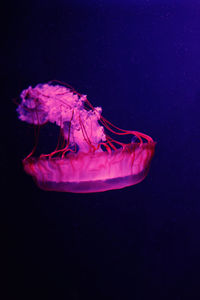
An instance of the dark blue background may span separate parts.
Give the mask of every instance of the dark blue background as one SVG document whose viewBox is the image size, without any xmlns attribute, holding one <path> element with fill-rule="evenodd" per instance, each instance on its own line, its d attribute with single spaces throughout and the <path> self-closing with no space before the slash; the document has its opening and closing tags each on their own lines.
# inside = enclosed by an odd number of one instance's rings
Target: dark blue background
<svg viewBox="0 0 200 300">
<path fill-rule="evenodd" d="M 3 43 L 1 59 L 2 71 L 1 79 L 3 95 L 1 101 L 2 140 L 1 153 L 3 232 L 2 244 L 6 246 L 3 258 L 5 263 L 4 279 L 6 284 L 8 299 L 83 299 L 200 299 L 200 233 L 199 161 L 200 63 L 200 4 L 196 1 L 135 1 L 76 1 L 58 0 L 54 1 L 32 1 L 8 3 L 4 12 L 7 20 L 2 26 L 3 32 L 1 38 Z M 19 121 L 12 101 L 23 89 L 53 79 L 58 79 L 70 84 L 81 93 L 86 94 L 94 105 L 103 106 L 103 115 L 121 128 L 137 130 L 149 134 L 157 141 L 156 151 L 149 174 L 142 183 L 125 189 L 93 194 L 77 194 L 45 192 L 37 188 L 31 178 L 23 172 L 21 161 L 33 145 L 33 132 L 28 125 Z M 45 142 L 55 138 L 53 129 L 42 134 Z"/>
</svg>

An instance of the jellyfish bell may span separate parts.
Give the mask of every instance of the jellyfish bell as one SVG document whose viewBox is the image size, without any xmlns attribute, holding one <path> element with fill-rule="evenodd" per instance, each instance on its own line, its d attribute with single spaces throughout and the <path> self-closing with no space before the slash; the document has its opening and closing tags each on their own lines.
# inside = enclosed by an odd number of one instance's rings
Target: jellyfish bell
<svg viewBox="0 0 200 300">
<path fill-rule="evenodd" d="M 79 193 L 85 193 L 100 192 L 115 189 L 119 189 L 139 183 L 145 178 L 148 172 L 155 148 L 155 143 L 151 137 L 140 132 L 120 129 L 107 120 L 101 115 L 102 109 L 99 107 L 93 107 L 85 95 L 79 94 L 72 88 L 57 82 L 52 82 L 45 84 L 39 84 L 34 88 L 30 87 L 21 93 L 22 100 L 17 109 L 20 120 L 37 125 L 38 128 L 48 122 L 57 124 L 60 128 L 60 135 L 56 149 L 49 154 L 42 154 L 37 158 L 33 156 L 35 151 L 36 145 L 28 156 L 23 160 L 23 164 L 25 172 L 32 176 L 40 188 L 44 190 Z M 112 136 L 115 135 L 121 136 L 128 135 L 132 136 L 131 142 L 127 144 L 121 142 L 108 135 L 108 131 Z"/>
</svg>

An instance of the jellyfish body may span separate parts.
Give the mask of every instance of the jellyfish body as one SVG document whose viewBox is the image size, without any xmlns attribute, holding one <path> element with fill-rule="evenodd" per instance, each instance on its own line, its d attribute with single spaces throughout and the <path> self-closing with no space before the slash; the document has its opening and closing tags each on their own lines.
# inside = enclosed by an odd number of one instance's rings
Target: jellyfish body
<svg viewBox="0 0 200 300">
<path fill-rule="evenodd" d="M 83 193 L 100 192 L 108 190 L 117 189 L 136 184 L 142 181 L 147 175 L 154 152 L 155 143 L 150 136 L 134 131 L 122 130 L 111 123 L 101 116 L 101 108 L 92 106 L 85 95 L 80 95 L 71 88 L 59 84 L 53 85 L 52 82 L 48 84 L 38 85 L 34 88 L 30 87 L 21 93 L 22 102 L 17 109 L 20 120 L 40 126 L 48 122 L 55 123 L 60 127 L 61 137 L 55 150 L 48 154 L 42 154 L 37 158 L 33 157 L 35 147 L 32 151 L 23 161 L 24 170 L 33 177 L 39 187 L 45 190 L 66 192 Z M 112 132 L 112 135 L 133 135 L 132 142 L 127 144 L 118 141 L 109 136 L 106 131 Z"/>
</svg>

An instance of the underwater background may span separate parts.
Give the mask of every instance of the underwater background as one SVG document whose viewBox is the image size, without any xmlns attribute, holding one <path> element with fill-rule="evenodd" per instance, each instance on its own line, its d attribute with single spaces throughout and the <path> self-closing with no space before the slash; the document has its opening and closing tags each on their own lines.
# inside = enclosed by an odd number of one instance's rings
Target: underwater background
<svg viewBox="0 0 200 300">
<path fill-rule="evenodd" d="M 173 300 L 200 299 L 200 187 L 200 134 L 200 1 L 132 0 L 117 0 L 83 1 L 79 0 L 35 1 L 17 2 L 2 9 L 6 20 L 2 25 L 1 84 L 2 88 L 1 111 L 1 132 L 2 236 L 4 285 L 6 293 L 3 299 L 115 299 L 168 299 Z M 22 160 L 32 149 L 34 142 L 34 130 L 31 126 L 18 120 L 15 103 L 23 89 L 54 79 L 68 83 L 81 93 L 87 95 L 90 102 L 95 106 L 102 106 L 103 116 L 121 128 L 135 130 L 148 134 L 157 142 L 155 155 L 147 178 L 140 184 L 123 189 L 91 194 L 79 194 L 48 192 L 38 189 L 31 177 L 23 172 Z M 51 126 L 41 132 L 41 151 L 46 147 L 51 149 L 57 135 L 55 128 Z"/>
</svg>

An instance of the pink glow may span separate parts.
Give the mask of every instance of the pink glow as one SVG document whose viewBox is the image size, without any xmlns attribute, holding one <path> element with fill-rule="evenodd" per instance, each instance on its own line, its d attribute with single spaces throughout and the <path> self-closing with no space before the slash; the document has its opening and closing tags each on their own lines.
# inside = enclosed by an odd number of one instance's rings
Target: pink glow
<svg viewBox="0 0 200 300">
<path fill-rule="evenodd" d="M 44 84 L 38 85 L 34 88 L 30 87 L 21 93 L 22 102 L 18 107 L 19 118 L 23 121 L 37 125 L 42 125 L 47 122 L 56 123 L 61 129 L 62 144 L 60 140 L 55 150 L 49 154 L 42 155 L 38 158 L 33 157 L 35 147 L 29 155 L 23 160 L 24 170 L 33 177 L 40 189 L 67 192 L 82 193 L 99 192 L 114 189 L 122 188 L 139 183 L 146 177 L 154 153 L 155 143 L 150 136 L 134 131 L 122 130 L 111 123 L 101 116 L 101 108 L 92 106 L 85 95 L 80 95 L 71 88 L 59 85 Z M 131 135 L 135 136 L 138 142 L 126 144 L 120 142 L 110 137 L 105 131 L 105 129 L 117 135 Z"/>
</svg>

